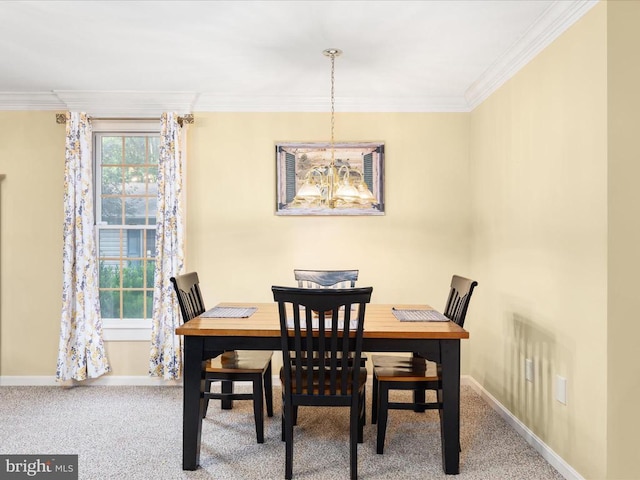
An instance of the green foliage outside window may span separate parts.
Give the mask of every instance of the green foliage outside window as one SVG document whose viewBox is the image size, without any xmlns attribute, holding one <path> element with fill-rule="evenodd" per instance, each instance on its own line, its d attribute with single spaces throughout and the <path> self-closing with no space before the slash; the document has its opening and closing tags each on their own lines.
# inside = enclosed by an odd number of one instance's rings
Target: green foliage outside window
<svg viewBox="0 0 640 480">
<path fill-rule="evenodd" d="M 152 314 L 153 287 L 155 268 L 155 263 L 151 261 L 134 261 L 126 262 L 122 270 L 122 285 L 120 277 L 120 269 L 118 265 L 112 265 L 101 259 L 99 267 L 101 318 L 150 318 Z M 120 316 L 120 289 L 122 289 L 123 301 L 123 312 Z M 146 264 L 146 277 L 144 269 L 142 264 Z"/>
</svg>

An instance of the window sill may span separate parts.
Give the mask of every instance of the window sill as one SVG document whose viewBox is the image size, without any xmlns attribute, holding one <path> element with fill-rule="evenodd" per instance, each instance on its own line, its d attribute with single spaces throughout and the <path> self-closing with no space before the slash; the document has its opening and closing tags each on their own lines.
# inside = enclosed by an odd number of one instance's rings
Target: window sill
<svg viewBox="0 0 640 480">
<path fill-rule="evenodd" d="M 103 319 L 103 341 L 143 341 L 150 342 L 151 338 L 151 319 L 142 320 L 130 319 L 125 320 L 115 319 Z"/>
</svg>

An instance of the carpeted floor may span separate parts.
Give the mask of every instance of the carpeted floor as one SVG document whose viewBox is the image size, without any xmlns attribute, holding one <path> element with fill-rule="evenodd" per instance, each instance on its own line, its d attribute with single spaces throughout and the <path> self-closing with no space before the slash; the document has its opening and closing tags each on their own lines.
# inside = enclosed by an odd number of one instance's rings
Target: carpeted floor
<svg viewBox="0 0 640 480">
<path fill-rule="evenodd" d="M 280 389 L 274 388 L 275 417 L 265 419 L 265 444 L 256 444 L 251 402 L 235 402 L 233 411 L 220 411 L 219 402 L 212 401 L 203 426 L 200 468 L 194 472 L 182 471 L 182 389 L 177 387 L 69 387 L 0 387 L 0 454 L 79 454 L 79 479 L 171 480 L 176 479 L 257 479 L 284 479 L 284 443 L 280 439 Z M 446 476 L 442 471 L 439 426 L 437 412 L 431 411 L 421 414 L 405 411 L 390 411 L 384 456 L 375 454 L 375 426 L 370 425 L 370 404 L 368 408 L 364 442 L 358 449 L 359 479 L 412 479 L 507 480 L 563 479 L 561 475 L 548 464 L 469 387 L 463 385 L 461 413 L 461 457 L 460 476 Z M 294 479 L 324 480 L 349 478 L 348 424 L 346 409 L 316 408 L 300 408 L 299 421 L 294 437 Z"/>
</svg>

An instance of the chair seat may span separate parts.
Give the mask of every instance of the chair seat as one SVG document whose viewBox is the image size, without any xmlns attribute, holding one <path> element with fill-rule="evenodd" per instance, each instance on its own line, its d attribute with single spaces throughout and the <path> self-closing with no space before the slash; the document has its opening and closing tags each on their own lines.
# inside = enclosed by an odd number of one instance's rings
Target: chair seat
<svg viewBox="0 0 640 480">
<path fill-rule="evenodd" d="M 406 355 L 407 356 L 391 355 L 373 355 L 371 360 L 374 367 L 383 366 L 406 365 L 410 365 L 412 361 L 412 356 Z"/>
<path fill-rule="evenodd" d="M 308 370 L 304 369 L 301 374 L 302 384 L 302 394 L 308 394 Z M 320 381 L 318 371 L 314 369 L 312 382 L 314 389 L 313 393 L 317 395 L 320 390 Z M 297 395 L 297 371 L 295 367 L 292 367 L 291 381 L 292 391 Z M 365 386 L 367 378 L 367 370 L 359 370 L 359 383 L 360 391 Z M 328 392 L 330 387 L 330 377 L 326 374 L 324 384 L 325 388 L 324 392 Z M 280 371 L 280 379 L 283 383 L 285 379 L 284 367 L 282 367 Z M 340 382 L 339 381 L 336 390 L 336 394 L 339 395 L 343 394 L 341 390 Z M 340 378 L 341 369 L 336 369 L 337 377 Z M 348 386 L 346 394 L 350 394 L 352 389 Z M 349 374 L 349 384 L 352 379 L 352 374 Z"/>
<path fill-rule="evenodd" d="M 374 366 L 374 374 L 378 381 L 395 381 L 400 382 L 413 381 L 417 382 L 420 381 L 424 382 L 439 381 L 437 364 L 419 357 L 412 357 L 390 356 L 387 355 L 381 356 L 376 355 L 371 358 Z"/>
<path fill-rule="evenodd" d="M 205 365 L 205 371 L 209 373 L 264 373 L 268 367 L 272 357 L 272 352 L 262 351 L 234 350 L 226 352 L 214 358 L 207 361 Z"/>
</svg>

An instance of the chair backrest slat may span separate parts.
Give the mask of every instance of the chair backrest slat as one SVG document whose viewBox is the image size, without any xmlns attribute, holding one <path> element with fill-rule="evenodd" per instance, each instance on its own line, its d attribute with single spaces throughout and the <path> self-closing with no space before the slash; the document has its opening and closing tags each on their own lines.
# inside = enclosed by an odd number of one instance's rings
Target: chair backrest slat
<svg viewBox="0 0 640 480">
<path fill-rule="evenodd" d="M 359 270 L 355 269 L 349 270 L 312 270 L 294 269 L 294 278 L 298 283 L 298 288 L 354 288 L 358 278 Z"/>
<path fill-rule="evenodd" d="M 451 282 L 451 286 L 444 313 L 445 316 L 462 327 L 463 327 L 470 300 L 474 289 L 479 284 L 475 281 L 461 276 L 453 275 Z"/>
<path fill-rule="evenodd" d="M 366 304 L 370 301 L 372 288 L 324 289 L 294 288 L 273 286 L 272 290 L 279 309 L 284 370 L 285 388 L 292 392 L 292 386 L 285 383 L 290 382 L 293 373 L 295 378 L 295 388 L 292 394 L 319 395 L 350 395 L 359 388 L 360 363 Z M 317 361 L 328 357 L 329 361 Z M 349 361 L 350 355 L 355 360 Z"/>
<path fill-rule="evenodd" d="M 175 290 L 184 323 L 205 312 L 205 308 L 199 285 L 199 280 L 196 272 L 192 272 L 170 278 Z"/>
</svg>

